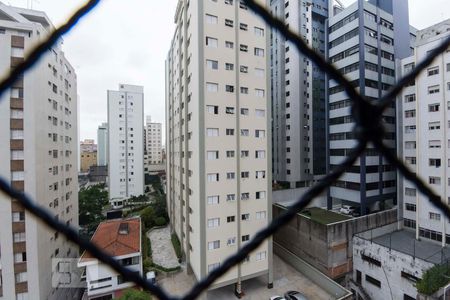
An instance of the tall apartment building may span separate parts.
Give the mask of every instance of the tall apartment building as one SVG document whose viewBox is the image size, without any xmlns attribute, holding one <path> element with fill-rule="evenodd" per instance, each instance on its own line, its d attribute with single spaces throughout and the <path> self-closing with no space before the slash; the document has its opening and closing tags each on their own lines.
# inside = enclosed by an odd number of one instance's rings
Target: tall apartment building
<svg viewBox="0 0 450 300">
<path fill-rule="evenodd" d="M 147 158 L 147 164 L 162 164 L 162 123 L 155 123 L 151 121 L 151 116 L 147 116 L 146 120 L 145 137 L 145 146 Z"/>
<path fill-rule="evenodd" d="M 78 158 L 77 117 L 77 78 L 74 70 L 62 52 L 61 41 L 47 51 L 34 67 L 17 80 L 9 91 L 2 94 L 0 104 L 0 158 L 0 175 L 10 180 L 13 187 L 28 194 L 36 203 L 46 208 L 62 222 L 78 227 L 78 192 L 77 165 Z M 57 258 L 78 257 L 78 246 L 72 244 L 29 214 L 18 202 L 0 193 L 0 299 L 57 299 L 72 298 L 73 289 L 58 289 L 52 283 L 52 259 Z M 0 2 L 0 73 L 5 74 L 24 60 L 24 56 L 39 42 L 43 41 L 54 28 L 48 17 L 42 12 L 8 6 Z"/>
<path fill-rule="evenodd" d="M 399 135 L 398 148 L 399 155 L 418 176 L 422 177 L 441 198 L 450 202 L 450 156 L 448 152 L 450 145 L 450 135 L 449 131 L 450 117 L 448 110 L 450 106 L 450 53 L 448 50 L 435 59 L 431 65 L 416 78 L 415 82 L 404 88 L 398 101 Z M 399 196 L 403 201 L 403 212 L 404 226 L 415 229 L 417 238 L 421 237 L 441 242 L 443 246 L 450 243 L 450 225 L 447 219 L 429 202 L 428 198 L 419 193 L 414 185 L 405 179 L 399 178 Z M 427 56 L 429 51 L 435 48 L 450 35 L 450 19 L 425 29 L 418 31 L 414 55 L 400 61 L 399 73 L 402 77 Z"/>
<path fill-rule="evenodd" d="M 395 58 L 400 58 L 410 53 L 410 35 L 397 35 L 394 28 L 408 26 L 408 5 L 394 6 L 392 13 L 387 12 L 371 3 L 388 5 L 386 1 L 368 1 L 359 0 L 329 19 L 328 30 L 328 42 L 327 57 L 352 83 L 359 91 L 363 95 L 371 101 L 377 101 L 395 82 Z M 362 214 L 396 204 L 396 172 L 376 150 L 369 148 L 360 158 L 355 165 L 342 176 L 329 190 L 328 208 L 338 204 L 347 204 L 357 206 Z M 329 171 L 339 164 L 356 144 L 356 137 L 352 131 L 355 125 L 354 121 L 351 115 L 351 101 L 341 86 L 331 79 L 327 90 L 329 104 L 327 110 L 328 119 L 328 165 Z M 389 147 L 396 149 L 395 103 L 390 108 L 384 113 L 383 117 L 386 134 L 384 141 Z M 401 50 L 396 50 L 395 45 L 400 45 Z"/>
<path fill-rule="evenodd" d="M 167 199 L 172 228 L 180 239 L 188 266 L 199 280 L 222 263 L 224 259 L 237 251 L 271 220 L 271 149 L 269 56 L 267 52 L 270 34 L 263 21 L 250 11 L 242 1 L 218 1 L 210 0 L 190 1 L 179 0 L 175 16 L 176 29 L 166 63 L 167 185 Z M 215 282 L 212 288 L 237 283 L 236 292 L 240 293 L 240 281 L 267 274 L 270 286 L 272 282 L 272 240 L 267 240 L 242 263 L 232 269 Z"/>
<path fill-rule="evenodd" d="M 108 123 L 103 123 L 98 127 L 97 132 L 97 165 L 100 166 L 105 166 L 107 165 L 108 153 L 107 151 L 108 147 Z"/>
<path fill-rule="evenodd" d="M 325 174 L 326 168 L 325 99 L 325 75 L 307 58 L 298 52 L 296 48 L 292 43 L 285 41 L 284 37 L 276 30 L 272 30 L 271 39 L 271 77 L 272 91 L 271 91 L 273 119 L 272 123 L 273 179 L 278 181 L 289 182 L 292 188 L 296 187 L 309 186 L 315 175 Z M 326 39 L 325 30 L 329 4 L 329 0 L 299 1 L 270 0 L 272 13 L 282 20 L 293 30 L 303 37 L 306 43 L 318 52 L 325 56 Z"/>
<path fill-rule="evenodd" d="M 134 85 L 120 84 L 118 91 L 114 91 L 108 90 L 108 160 L 109 196 L 110 200 L 115 199 L 122 199 L 134 196 L 141 196 L 144 192 L 144 137 L 143 133 L 144 127 L 144 100 L 143 87 Z"/>
</svg>

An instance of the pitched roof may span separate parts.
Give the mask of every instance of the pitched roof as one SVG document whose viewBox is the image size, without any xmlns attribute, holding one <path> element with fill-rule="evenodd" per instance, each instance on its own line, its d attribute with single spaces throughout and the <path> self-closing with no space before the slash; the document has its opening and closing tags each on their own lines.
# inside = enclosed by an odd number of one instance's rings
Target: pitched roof
<svg viewBox="0 0 450 300">
<path fill-rule="evenodd" d="M 100 223 L 91 239 L 91 241 L 108 254 L 114 257 L 135 253 L 141 251 L 140 230 L 140 218 L 132 218 L 134 219 L 118 220 L 111 220 Z M 80 260 L 89 259 L 94 257 L 88 252 L 84 252 Z M 123 231 L 127 231 L 126 235 Z"/>
</svg>

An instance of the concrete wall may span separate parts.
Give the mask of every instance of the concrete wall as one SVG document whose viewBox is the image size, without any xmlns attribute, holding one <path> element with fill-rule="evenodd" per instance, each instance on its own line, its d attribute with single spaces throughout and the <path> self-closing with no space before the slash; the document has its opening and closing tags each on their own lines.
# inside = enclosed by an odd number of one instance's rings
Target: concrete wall
<svg viewBox="0 0 450 300">
<path fill-rule="evenodd" d="M 356 271 L 361 271 L 361 286 L 372 299 L 403 299 L 404 294 L 414 298 L 418 295 L 414 282 L 401 276 L 402 271 L 422 279 L 423 272 L 434 265 L 418 258 L 413 259 L 410 255 L 399 252 L 380 245 L 356 236 L 353 239 L 353 258 L 355 267 L 353 279 L 357 281 Z M 361 259 L 361 252 L 381 262 L 381 266 L 377 266 Z M 366 280 L 366 274 L 382 283 L 380 287 L 372 284 Z"/>
<path fill-rule="evenodd" d="M 274 236 L 274 242 L 278 243 L 333 279 L 338 279 L 343 277 L 347 273 L 352 271 L 352 238 L 355 233 L 358 233 L 397 221 L 397 211 L 394 209 L 374 214 L 365 216 L 327 225 L 321 224 L 299 214 L 289 224 L 278 231 Z M 286 209 L 277 205 L 273 205 L 273 215 L 275 219 L 279 215 Z"/>
</svg>

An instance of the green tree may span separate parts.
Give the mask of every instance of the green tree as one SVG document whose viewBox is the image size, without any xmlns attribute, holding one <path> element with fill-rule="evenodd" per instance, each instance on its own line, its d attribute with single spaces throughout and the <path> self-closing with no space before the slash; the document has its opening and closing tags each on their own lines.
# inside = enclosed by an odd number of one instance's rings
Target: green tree
<svg viewBox="0 0 450 300">
<path fill-rule="evenodd" d="M 136 289 L 130 288 L 131 289 L 127 289 L 120 298 L 117 299 L 122 300 L 151 300 L 152 298 L 149 294 L 143 291 L 140 291 Z"/>
<path fill-rule="evenodd" d="M 96 185 L 94 186 L 90 186 L 87 188 L 82 188 L 79 192 L 79 222 L 80 226 L 83 226 L 94 223 L 98 223 L 104 219 L 102 212 L 104 206 L 108 204 L 108 193 L 102 189 L 102 185 Z"/>
</svg>

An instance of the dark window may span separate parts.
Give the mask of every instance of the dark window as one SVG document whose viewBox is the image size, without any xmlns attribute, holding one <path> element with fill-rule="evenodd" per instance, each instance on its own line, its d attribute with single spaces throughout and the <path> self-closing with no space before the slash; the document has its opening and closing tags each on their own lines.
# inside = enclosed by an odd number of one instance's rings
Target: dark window
<svg viewBox="0 0 450 300">
<path fill-rule="evenodd" d="M 380 288 L 381 288 L 381 282 L 378 280 L 366 274 L 366 281 Z"/>
</svg>

